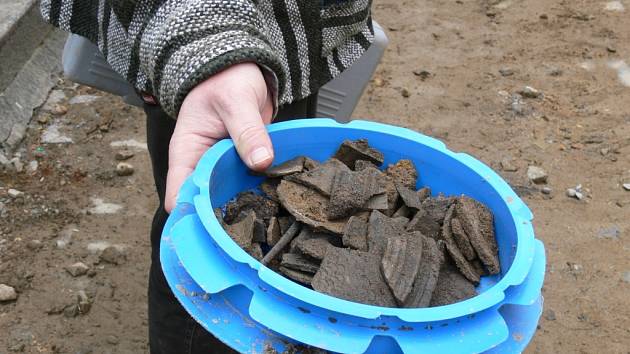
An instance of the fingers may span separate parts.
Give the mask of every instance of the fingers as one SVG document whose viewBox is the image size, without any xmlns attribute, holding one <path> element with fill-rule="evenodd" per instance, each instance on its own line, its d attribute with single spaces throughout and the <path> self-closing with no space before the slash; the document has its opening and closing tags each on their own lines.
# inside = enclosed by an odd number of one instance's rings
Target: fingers
<svg viewBox="0 0 630 354">
<path fill-rule="evenodd" d="M 175 206 L 179 190 L 189 175 L 193 172 L 196 165 L 201 157 L 217 140 L 194 133 L 189 132 L 186 125 L 188 125 L 186 120 L 181 120 L 176 127 L 169 146 L 169 168 L 167 178 L 165 197 L 165 210 L 170 213 Z"/>
<path fill-rule="evenodd" d="M 242 100 L 237 107 L 233 107 L 222 112 L 222 120 L 229 134 L 233 140 L 239 154 L 244 163 L 251 169 L 257 171 L 262 171 L 269 167 L 273 161 L 274 155 L 272 143 L 265 127 L 265 123 L 258 107 L 255 101 Z"/>
</svg>

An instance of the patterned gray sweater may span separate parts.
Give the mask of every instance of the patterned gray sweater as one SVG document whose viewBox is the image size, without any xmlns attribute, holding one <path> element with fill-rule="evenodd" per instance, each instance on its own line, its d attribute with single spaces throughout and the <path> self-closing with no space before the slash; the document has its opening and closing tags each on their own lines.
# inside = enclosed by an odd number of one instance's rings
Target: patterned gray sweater
<svg viewBox="0 0 630 354">
<path fill-rule="evenodd" d="M 83 36 L 96 43 L 112 67 L 139 90 L 154 95 L 168 114 L 175 118 L 187 93 L 196 85 L 213 74 L 233 64 L 246 61 L 255 62 L 265 69 L 268 83 L 277 94 L 278 103 L 282 105 L 308 96 L 340 73 L 364 53 L 373 41 L 373 31 L 370 13 L 371 0 L 41 0 L 41 11 L 45 20 L 57 27 Z"/>
</svg>

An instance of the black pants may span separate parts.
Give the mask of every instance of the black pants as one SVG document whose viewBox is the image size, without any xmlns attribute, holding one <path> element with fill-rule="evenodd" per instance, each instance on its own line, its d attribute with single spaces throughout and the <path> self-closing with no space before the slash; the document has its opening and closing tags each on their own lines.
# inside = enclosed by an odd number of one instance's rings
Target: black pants
<svg viewBox="0 0 630 354">
<path fill-rule="evenodd" d="M 163 206 L 166 186 L 166 179 L 168 168 L 168 146 L 175 127 L 175 121 L 164 113 L 159 106 L 151 105 L 145 105 L 145 110 L 147 117 L 147 142 L 152 164 L 154 178 L 160 204 L 154 216 L 151 231 L 152 259 L 149 277 L 148 302 L 149 318 L 149 340 L 151 354 L 225 353 L 234 353 L 235 351 L 225 345 L 209 333 L 191 317 L 187 313 L 175 297 L 167 283 L 162 270 L 159 257 L 159 244 L 162 231 L 168 216 Z M 314 117 L 316 113 L 316 94 L 309 98 L 281 107 L 275 121 L 282 121 L 300 118 Z"/>
</svg>

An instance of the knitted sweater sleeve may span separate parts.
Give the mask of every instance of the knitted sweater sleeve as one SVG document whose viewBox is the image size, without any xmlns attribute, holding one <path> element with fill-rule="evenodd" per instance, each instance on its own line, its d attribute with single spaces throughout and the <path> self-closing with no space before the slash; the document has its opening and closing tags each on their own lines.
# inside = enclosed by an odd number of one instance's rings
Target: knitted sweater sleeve
<svg viewBox="0 0 630 354">
<path fill-rule="evenodd" d="M 268 84 L 276 96 L 280 96 L 286 85 L 280 58 L 267 37 L 267 27 L 258 12 L 254 0 L 120 0 L 112 2 L 114 13 L 124 29 L 128 42 L 137 44 L 131 48 L 138 59 L 139 69 L 147 76 L 151 92 L 158 100 L 164 111 L 176 118 L 181 105 L 188 92 L 198 84 L 218 72 L 234 64 L 245 62 L 256 62 L 262 69 Z M 72 1 L 52 0 L 41 0 L 42 12 L 45 18 L 57 6 L 62 13 L 69 2 L 71 7 L 100 6 L 98 1 L 76 0 Z M 62 21 L 57 24 L 63 29 L 73 31 L 72 24 L 82 21 L 70 19 L 68 28 L 64 28 Z M 98 21 L 87 18 L 83 21 Z M 82 12 L 71 11 L 74 15 Z"/>
<path fill-rule="evenodd" d="M 175 117 L 187 93 L 200 82 L 228 66 L 243 62 L 254 62 L 277 78 L 282 74 L 282 70 L 280 60 L 269 42 L 265 33 L 265 27 L 252 0 L 171 0 L 163 3 L 149 21 L 141 40 L 140 53 L 141 68 L 148 76 L 153 86 L 153 91 L 165 111 Z M 285 80 L 273 80 L 272 87 Z M 281 86 L 274 91 L 282 90 Z"/>
</svg>

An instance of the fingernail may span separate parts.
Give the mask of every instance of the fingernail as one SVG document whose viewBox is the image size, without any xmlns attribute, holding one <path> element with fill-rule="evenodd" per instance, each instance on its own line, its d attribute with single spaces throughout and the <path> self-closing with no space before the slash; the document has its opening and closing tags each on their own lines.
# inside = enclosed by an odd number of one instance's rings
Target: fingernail
<svg viewBox="0 0 630 354">
<path fill-rule="evenodd" d="M 272 158 L 271 154 L 267 148 L 263 147 L 260 147 L 256 149 L 250 154 L 250 161 L 252 166 L 256 166 Z"/>
</svg>

